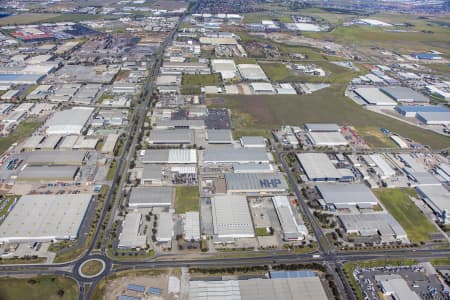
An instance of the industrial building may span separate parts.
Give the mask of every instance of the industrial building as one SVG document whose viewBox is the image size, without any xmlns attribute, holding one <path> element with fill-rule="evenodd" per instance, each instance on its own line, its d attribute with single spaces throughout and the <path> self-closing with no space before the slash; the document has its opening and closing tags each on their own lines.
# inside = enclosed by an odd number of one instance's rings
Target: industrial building
<svg viewBox="0 0 450 300">
<path fill-rule="evenodd" d="M 189 281 L 189 300 L 213 300 L 217 299 L 240 300 L 272 300 L 276 299 L 291 300 L 324 300 L 328 299 L 327 295 L 322 285 L 320 278 L 316 276 L 309 277 L 290 277 L 268 279 L 258 278 L 254 278 L 242 280 L 212 281 Z"/>
<path fill-rule="evenodd" d="M 200 239 L 200 223 L 199 212 L 195 211 L 189 211 L 184 214 L 183 223 L 183 231 L 184 239 L 187 241 L 199 241 Z"/>
<path fill-rule="evenodd" d="M 242 78 L 246 80 L 261 80 L 268 81 L 268 79 L 262 68 L 257 64 L 239 64 L 237 66 Z"/>
<path fill-rule="evenodd" d="M 169 212 L 163 212 L 159 214 L 158 222 L 159 226 L 158 225 L 158 230 L 156 233 L 156 241 L 159 243 L 170 243 L 174 235 L 174 229 L 173 214 L 170 210 Z"/>
<path fill-rule="evenodd" d="M 272 161 L 271 154 L 265 151 L 265 149 L 259 148 L 254 149 L 250 148 L 229 148 L 225 149 L 206 149 L 203 153 L 203 159 L 202 157 L 203 164 L 228 164 L 239 163 L 243 164 L 248 163 L 269 163 Z"/>
<path fill-rule="evenodd" d="M 119 140 L 120 136 L 119 134 L 108 134 L 105 139 L 102 147 L 101 150 L 102 153 L 110 154 L 114 154 L 115 151 Z"/>
<path fill-rule="evenodd" d="M 306 131 L 311 132 L 340 132 L 340 126 L 334 123 L 305 123 L 305 125 L 304 126 Z"/>
<path fill-rule="evenodd" d="M 78 173 L 79 167 L 77 166 L 28 166 L 19 173 L 17 179 L 18 181 L 41 182 L 66 181 L 73 181 Z"/>
<path fill-rule="evenodd" d="M 191 130 L 187 129 L 152 129 L 148 141 L 151 144 L 192 144 L 193 138 Z"/>
<path fill-rule="evenodd" d="M 289 188 L 284 176 L 280 173 L 226 173 L 225 176 L 226 188 L 229 193 L 258 193 L 262 194 L 273 193 L 280 193 L 287 192 Z"/>
<path fill-rule="evenodd" d="M 66 110 L 56 112 L 53 116 L 48 119 L 44 125 L 47 134 L 61 134 L 65 135 L 76 134 L 81 134 L 85 128 L 86 125 L 90 117 L 94 110 L 93 108 L 83 107 L 73 107 L 73 108 Z"/>
<path fill-rule="evenodd" d="M 343 135 L 339 132 L 338 132 L 332 131 L 334 132 L 308 132 L 307 135 L 312 145 L 316 147 L 322 147 L 324 146 L 329 147 L 344 146 L 348 145 L 348 142 Z"/>
<path fill-rule="evenodd" d="M 158 207 L 162 206 L 165 207 L 169 207 L 172 205 L 174 194 L 174 189 L 171 187 L 134 187 L 131 191 L 129 197 L 128 205 L 132 208 L 139 208 Z"/>
<path fill-rule="evenodd" d="M 354 91 L 357 95 L 363 99 L 366 103 L 370 105 L 385 106 L 395 106 L 396 104 L 397 103 L 388 96 L 375 87 L 362 87 L 360 88 L 356 88 Z"/>
<path fill-rule="evenodd" d="M 336 209 L 347 209 L 352 207 L 356 207 L 361 209 L 368 208 L 372 208 L 379 203 L 377 198 L 367 186 L 361 183 L 349 184 L 322 183 L 315 186 L 321 197 L 325 202 L 329 208 Z"/>
<path fill-rule="evenodd" d="M 92 194 L 66 194 L 64 195 L 25 195 L 20 198 L 0 226 L 0 242 L 10 243 L 15 242 L 26 242 L 66 240 L 76 239 L 79 233 L 79 229 L 83 221 L 92 198 Z"/>
<path fill-rule="evenodd" d="M 398 222 L 388 213 L 364 213 L 360 214 L 349 214 L 339 215 L 338 217 L 347 234 L 357 234 L 361 236 L 375 236 L 379 235 L 382 241 L 386 242 L 399 241 L 408 242 L 407 234 Z"/>
<path fill-rule="evenodd" d="M 118 248 L 127 249 L 147 248 L 147 239 L 146 235 L 140 234 L 140 228 L 142 224 L 142 214 L 137 212 L 130 212 L 124 216 L 125 218 L 122 224 L 122 231 L 119 236 Z"/>
<path fill-rule="evenodd" d="M 277 93 L 271 83 L 263 82 L 253 82 L 251 83 L 250 84 L 251 89 L 254 95 L 272 95 Z"/>
<path fill-rule="evenodd" d="M 81 166 L 88 152 L 79 150 L 67 151 L 62 151 L 55 150 L 51 151 L 37 151 L 29 152 L 26 158 L 27 165 L 40 165 L 38 166 L 47 165 L 74 165 Z"/>
<path fill-rule="evenodd" d="M 307 227 L 304 224 L 302 219 L 302 224 L 298 224 L 297 220 L 292 209 L 287 196 L 273 196 L 272 199 L 277 215 L 283 231 L 283 240 L 287 241 L 296 240 L 303 240 L 308 233 Z"/>
<path fill-rule="evenodd" d="M 162 184 L 163 170 L 163 168 L 161 164 L 144 164 L 141 179 L 141 183 L 142 185 L 149 184 Z"/>
<path fill-rule="evenodd" d="M 381 288 L 382 292 L 386 298 L 397 299 L 420 300 L 421 298 L 411 289 L 406 280 L 402 278 L 400 274 L 390 274 L 386 275 L 375 275 L 375 280 Z"/>
<path fill-rule="evenodd" d="M 450 125 L 450 112 L 419 112 L 416 114 L 416 118 L 421 122 L 427 125 Z"/>
<path fill-rule="evenodd" d="M 141 161 L 145 164 L 149 163 L 168 164 L 197 164 L 197 154 L 196 149 L 152 149 L 150 150 L 141 150 L 140 155 Z"/>
<path fill-rule="evenodd" d="M 264 137 L 260 136 L 242 136 L 240 139 L 241 146 L 245 148 L 265 148 L 266 146 L 266 142 Z"/>
<path fill-rule="evenodd" d="M 394 86 L 396 87 L 384 87 L 380 88 L 381 91 L 390 97 L 394 100 L 398 102 L 415 103 L 428 103 L 431 101 L 427 97 L 415 91 L 410 88 L 406 87 Z"/>
<path fill-rule="evenodd" d="M 214 234 L 219 238 L 247 238 L 255 236 L 253 228 L 253 225 L 246 197 L 241 195 L 216 195 L 211 199 Z"/>
<path fill-rule="evenodd" d="M 347 169 L 337 169 L 333 164 L 325 153 L 298 153 L 297 158 L 309 181 L 351 181 L 354 179 L 353 174 L 349 173 Z"/>
<path fill-rule="evenodd" d="M 157 124 L 152 128 L 157 129 L 205 129 L 205 124 L 204 120 L 175 120 L 161 119 L 157 121 Z"/>
<path fill-rule="evenodd" d="M 272 164 L 262 163 L 259 164 L 255 163 L 251 163 L 249 164 L 233 164 L 233 172 L 236 173 L 271 173 L 275 172 L 275 170 Z"/>
<path fill-rule="evenodd" d="M 419 113 L 431 113 L 450 112 L 450 109 L 447 108 L 443 106 L 429 106 L 413 105 L 410 105 L 406 106 L 396 106 L 395 109 L 398 113 L 405 117 L 415 117 Z"/>
<path fill-rule="evenodd" d="M 384 179 L 395 176 L 396 172 L 381 154 L 370 154 L 369 156 L 372 161 L 373 161 L 377 168 L 376 171 L 377 175 L 382 179 Z"/>
<path fill-rule="evenodd" d="M 208 142 L 208 144 L 230 144 L 233 142 L 231 130 L 227 129 L 208 129 L 207 131 L 206 138 Z"/>
<path fill-rule="evenodd" d="M 426 204 L 432 209 L 440 223 L 450 224 L 450 192 L 443 185 L 431 186 L 421 186 L 416 187 L 417 192 Z"/>
<path fill-rule="evenodd" d="M 234 79 L 237 75 L 237 68 L 233 60 L 231 59 L 212 59 L 211 62 L 211 66 L 213 73 L 220 73 L 222 78 L 222 79 L 227 80 Z"/>
</svg>

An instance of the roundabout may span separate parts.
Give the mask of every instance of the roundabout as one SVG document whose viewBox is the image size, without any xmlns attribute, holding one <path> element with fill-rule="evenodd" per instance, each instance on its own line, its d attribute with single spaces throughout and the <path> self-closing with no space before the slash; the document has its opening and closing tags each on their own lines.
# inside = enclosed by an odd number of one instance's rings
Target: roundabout
<svg viewBox="0 0 450 300">
<path fill-rule="evenodd" d="M 106 272 L 108 268 L 107 268 L 109 264 L 103 259 L 99 257 L 91 257 L 78 264 L 77 264 L 75 268 L 79 277 L 87 281 L 96 279 L 96 278 L 100 277 Z"/>
</svg>

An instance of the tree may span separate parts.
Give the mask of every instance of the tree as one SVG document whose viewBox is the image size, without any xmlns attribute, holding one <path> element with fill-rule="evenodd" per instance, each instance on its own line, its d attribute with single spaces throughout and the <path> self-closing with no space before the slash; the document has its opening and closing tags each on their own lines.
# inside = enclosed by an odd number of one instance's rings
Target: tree
<svg viewBox="0 0 450 300">
<path fill-rule="evenodd" d="M 57 291 L 57 295 L 61 298 L 64 296 L 65 292 L 63 289 L 60 289 Z"/>
</svg>

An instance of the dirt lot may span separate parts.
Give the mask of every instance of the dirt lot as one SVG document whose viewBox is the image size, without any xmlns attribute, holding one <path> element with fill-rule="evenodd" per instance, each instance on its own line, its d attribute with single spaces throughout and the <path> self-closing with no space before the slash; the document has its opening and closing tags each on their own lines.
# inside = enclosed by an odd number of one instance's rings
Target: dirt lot
<svg viewBox="0 0 450 300">
<path fill-rule="evenodd" d="M 144 298 L 142 293 L 135 292 L 127 290 L 127 284 L 134 284 L 143 286 L 147 289 L 151 287 L 157 288 L 161 289 L 161 296 L 148 295 L 145 299 L 157 300 L 158 299 L 179 299 L 178 295 L 168 294 L 168 290 L 169 274 L 162 274 L 158 276 L 131 276 L 121 277 L 108 282 L 107 286 L 105 290 L 105 299 L 117 299 L 117 297 L 121 295 L 125 295 Z"/>
</svg>

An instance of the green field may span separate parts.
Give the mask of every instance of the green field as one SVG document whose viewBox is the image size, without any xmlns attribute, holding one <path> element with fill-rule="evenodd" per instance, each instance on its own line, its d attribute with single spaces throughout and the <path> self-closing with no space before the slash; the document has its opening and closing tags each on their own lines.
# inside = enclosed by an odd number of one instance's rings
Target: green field
<svg viewBox="0 0 450 300">
<path fill-rule="evenodd" d="M 32 120 L 28 120 L 23 122 L 8 136 L 3 138 L 0 138 L 0 154 L 1 154 L 5 151 L 14 143 L 19 143 L 23 141 L 28 137 L 39 127 L 41 123 L 37 121 Z"/>
<path fill-rule="evenodd" d="M 176 189 L 176 197 L 175 210 L 177 214 L 181 214 L 190 211 L 199 211 L 199 193 L 198 186 L 177 186 Z"/>
<path fill-rule="evenodd" d="M 220 74 L 215 73 L 217 74 L 197 74 L 199 75 L 184 74 L 182 78 L 182 85 L 187 86 L 198 86 L 217 85 L 221 83 L 221 81 Z"/>
<path fill-rule="evenodd" d="M 380 131 L 380 128 L 371 126 L 361 126 L 356 128 L 356 129 L 358 133 L 366 142 L 369 146 L 377 148 L 398 148 L 398 146 L 387 136 Z"/>
<path fill-rule="evenodd" d="M 423 144 L 428 145 L 434 149 L 442 149 L 448 147 L 450 143 L 448 138 L 440 135 L 364 109 L 351 100 L 344 96 L 345 85 L 335 85 L 308 95 L 297 95 L 279 96 L 273 95 L 259 96 L 224 96 L 225 100 L 224 106 L 232 109 L 233 136 L 251 134 L 268 135 L 271 129 L 278 128 L 282 125 L 301 125 L 307 122 L 333 122 L 343 125 L 352 125 L 356 127 L 364 127 L 369 126 L 377 128 L 385 128 Z"/>
<path fill-rule="evenodd" d="M 267 231 L 267 228 L 263 227 L 259 227 L 261 228 L 255 228 L 256 237 L 257 236 L 269 236 L 273 235 L 271 233 Z"/>
<path fill-rule="evenodd" d="M 57 277 L 43 276 L 29 279 L 9 278 L 4 278 L 0 279 L 0 299 L 5 300 L 16 300 L 20 299 L 35 300 L 47 299 L 45 300 L 68 299 L 78 299 L 78 286 L 76 282 L 69 278 Z"/>
<path fill-rule="evenodd" d="M 389 212 L 400 224 L 406 232 L 410 241 L 416 243 L 425 242 L 430 240 L 430 234 L 437 232 L 437 228 L 433 225 L 419 209 L 409 198 L 408 195 L 417 196 L 416 193 L 413 189 L 405 189 L 394 188 L 390 189 L 378 189 L 374 191 L 376 195 Z"/>
<path fill-rule="evenodd" d="M 260 65 L 264 71 L 271 81 L 276 82 L 281 82 L 294 81 L 298 80 L 298 76 L 291 70 L 287 68 L 285 64 L 281 63 L 277 63 L 273 62 L 275 63 L 260 63 Z"/>
</svg>

